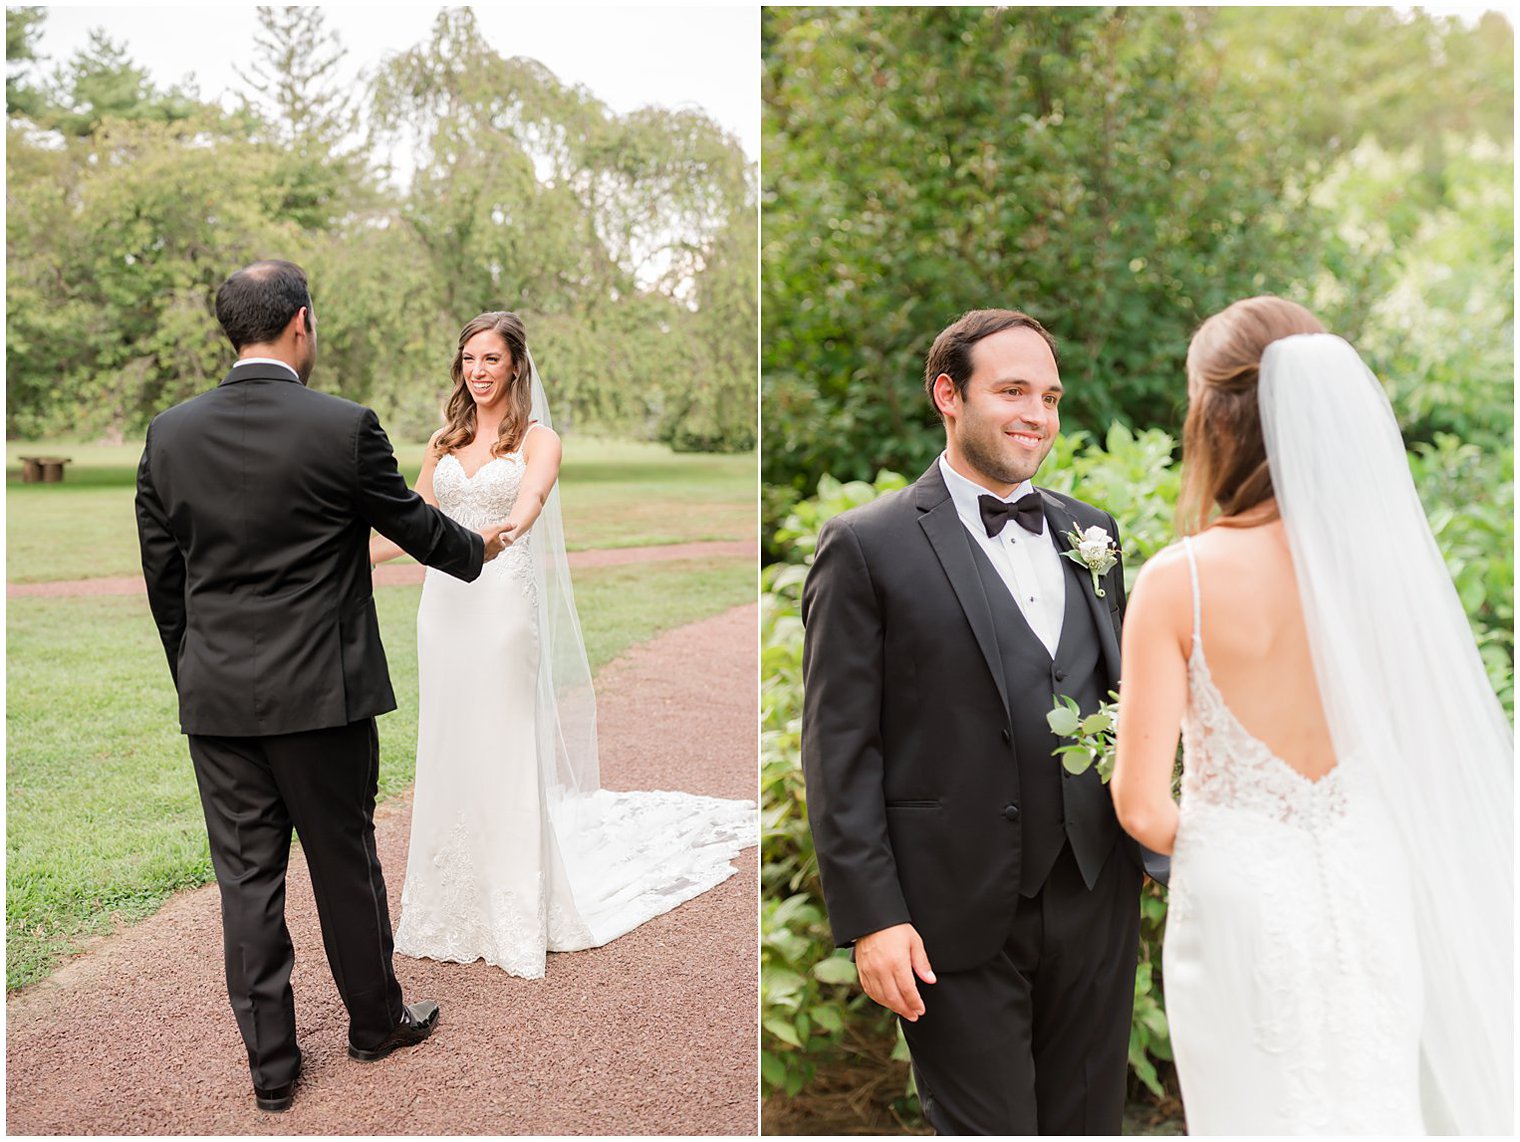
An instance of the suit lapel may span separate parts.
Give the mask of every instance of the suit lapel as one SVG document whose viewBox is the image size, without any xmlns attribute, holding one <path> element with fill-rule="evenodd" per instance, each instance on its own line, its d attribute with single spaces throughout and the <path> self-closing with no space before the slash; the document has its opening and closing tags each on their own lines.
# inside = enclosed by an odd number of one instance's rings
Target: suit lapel
<svg viewBox="0 0 1520 1142">
<path fill-rule="evenodd" d="M 974 562 L 970 538 L 956 510 L 936 460 L 916 485 L 916 501 L 921 513 L 919 521 L 954 591 L 994 680 L 1006 714 L 1010 709 L 1006 683 L 995 633 L 993 612 Z"/>
<path fill-rule="evenodd" d="M 1081 531 L 1069 509 L 1051 494 L 1040 488 L 1048 527 L 1067 574 L 1067 589 L 1080 591 L 1086 602 L 1099 638 L 1104 661 L 1110 678 L 1116 680 L 1120 678 L 1120 646 L 1106 601 L 1096 595 L 1091 575 L 1085 566 L 1069 559 L 1063 554 L 1072 547 L 1066 533 Z"/>
</svg>

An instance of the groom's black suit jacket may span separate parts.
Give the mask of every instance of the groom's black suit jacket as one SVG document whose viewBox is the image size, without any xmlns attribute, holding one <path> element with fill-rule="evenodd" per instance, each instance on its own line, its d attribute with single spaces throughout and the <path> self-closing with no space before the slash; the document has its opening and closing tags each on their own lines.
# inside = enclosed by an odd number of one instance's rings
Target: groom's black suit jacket
<svg viewBox="0 0 1520 1142">
<path fill-rule="evenodd" d="M 936 461 L 913 486 L 833 518 L 823 527 L 801 600 L 805 636 L 802 747 L 809 817 L 833 934 L 840 946 L 897 923 L 915 924 L 936 971 L 955 971 L 985 962 L 1006 942 L 1029 861 L 1042 828 L 1068 841 L 1089 889 L 1116 845 L 1140 867 L 1141 851 L 1119 828 L 1107 789 L 1093 772 L 1063 778 L 1044 717 L 1056 692 L 1080 695 L 1086 712 L 1118 684 L 1124 590 L 1122 562 L 1100 578 L 1107 595 L 1097 597 L 1088 570 L 1065 559 L 1067 615 L 1055 661 L 1035 637 L 963 524 Z M 1064 533 L 1098 524 L 1119 542 L 1112 517 L 1070 497 L 1042 490 L 1048 541 L 1065 548 Z M 1082 677 L 1065 675 L 1066 662 L 1081 663 Z"/>
<path fill-rule="evenodd" d="M 395 708 L 372 594 L 368 542 L 371 526 L 420 561 L 468 581 L 480 575 L 484 552 L 483 538 L 443 516 L 407 486 L 374 412 L 360 405 L 309 389 L 279 364 L 236 364 L 219 386 L 162 413 L 151 423 L 139 468 L 136 510 L 148 597 L 179 695 L 181 731 L 193 735 L 266 736 L 345 725 Z"/>
</svg>

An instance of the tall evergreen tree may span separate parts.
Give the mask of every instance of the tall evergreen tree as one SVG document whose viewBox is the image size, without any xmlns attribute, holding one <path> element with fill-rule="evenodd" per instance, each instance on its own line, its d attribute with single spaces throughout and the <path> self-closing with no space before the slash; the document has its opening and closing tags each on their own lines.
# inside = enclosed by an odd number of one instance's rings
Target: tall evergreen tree
<svg viewBox="0 0 1520 1142">
<path fill-rule="evenodd" d="M 45 9 L 33 6 L 6 8 L 7 49 L 6 56 L 6 75 L 7 115 L 36 119 L 47 105 L 46 95 L 41 88 L 34 86 L 29 73 L 37 61 L 36 46 L 45 16 Z"/>
<path fill-rule="evenodd" d="M 249 69 L 237 73 L 251 95 L 244 95 L 245 103 L 265 123 L 264 140 L 278 147 L 284 155 L 280 170 L 285 189 L 282 212 L 304 226 L 331 229 L 345 214 L 372 200 L 370 170 L 357 145 L 358 114 L 355 100 L 343 83 L 339 68 L 347 53 L 337 33 L 328 26 L 323 8 L 311 6 L 260 6 L 257 10 L 259 29 L 254 38 L 254 59 Z"/>
</svg>

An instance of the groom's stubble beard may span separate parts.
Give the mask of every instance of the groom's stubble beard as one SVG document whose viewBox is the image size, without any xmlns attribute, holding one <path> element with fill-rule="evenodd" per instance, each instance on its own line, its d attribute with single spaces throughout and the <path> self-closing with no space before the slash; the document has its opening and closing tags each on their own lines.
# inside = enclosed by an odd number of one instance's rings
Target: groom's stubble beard
<svg viewBox="0 0 1520 1142">
<path fill-rule="evenodd" d="M 1033 478 L 1054 445 L 1054 433 L 1045 436 L 1042 449 L 1037 454 L 1021 456 L 1012 454 L 1008 451 L 1017 446 L 1008 443 L 1004 434 L 1004 425 L 996 422 L 990 417 L 973 411 L 968 400 L 962 404 L 962 414 L 952 432 L 960 452 L 966 463 L 978 472 L 996 483 L 1013 486 Z M 1043 432 L 1040 428 L 1030 427 L 1028 431 Z"/>
</svg>

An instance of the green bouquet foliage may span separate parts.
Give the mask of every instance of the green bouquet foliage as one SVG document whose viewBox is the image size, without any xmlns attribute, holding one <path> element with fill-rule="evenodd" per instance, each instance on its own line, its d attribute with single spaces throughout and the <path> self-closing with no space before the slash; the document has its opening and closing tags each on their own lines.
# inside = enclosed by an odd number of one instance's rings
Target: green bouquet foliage
<svg viewBox="0 0 1520 1142">
<path fill-rule="evenodd" d="M 1094 767 L 1105 785 L 1112 778 L 1117 730 L 1117 694 L 1110 691 L 1110 700 L 1100 702 L 1099 709 L 1083 717 L 1075 700 L 1059 693 L 1052 708 L 1045 717 L 1052 732 L 1058 737 L 1070 739 L 1068 744 L 1057 747 L 1054 753 L 1066 771 L 1074 775 L 1079 775 Z"/>
</svg>

